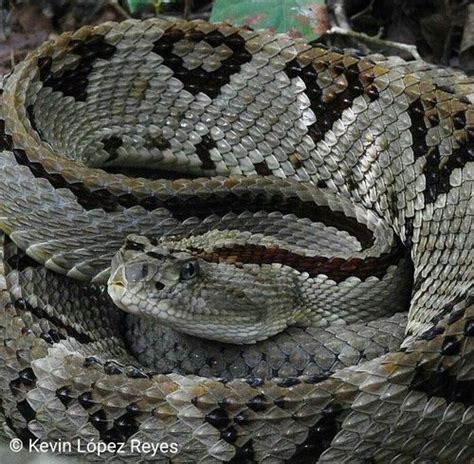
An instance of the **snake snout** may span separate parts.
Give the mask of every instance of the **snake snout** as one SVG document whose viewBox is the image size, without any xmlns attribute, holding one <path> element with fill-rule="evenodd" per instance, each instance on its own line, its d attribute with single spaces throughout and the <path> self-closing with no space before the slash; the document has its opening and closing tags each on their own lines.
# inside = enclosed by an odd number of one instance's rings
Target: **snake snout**
<svg viewBox="0 0 474 464">
<path fill-rule="evenodd" d="M 124 274 L 124 270 L 123 266 L 121 266 L 113 272 L 107 282 L 108 286 L 118 287 L 125 288 L 126 286 L 126 279 Z"/>
<path fill-rule="evenodd" d="M 141 282 L 147 281 L 151 279 L 155 273 L 156 270 L 146 262 L 140 261 L 133 263 L 128 263 L 117 267 L 110 277 L 108 283 L 109 286 L 116 286 L 125 288 L 131 285 L 139 284 Z"/>
</svg>

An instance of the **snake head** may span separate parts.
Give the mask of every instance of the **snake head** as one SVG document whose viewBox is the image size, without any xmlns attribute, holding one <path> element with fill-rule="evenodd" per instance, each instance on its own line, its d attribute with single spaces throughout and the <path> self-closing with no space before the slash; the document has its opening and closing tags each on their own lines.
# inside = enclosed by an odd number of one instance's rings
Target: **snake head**
<svg viewBox="0 0 474 464">
<path fill-rule="evenodd" d="M 293 273 L 286 274 L 276 267 L 273 277 L 272 266 L 261 267 L 211 260 L 209 253 L 195 250 L 185 239 L 162 238 L 158 242 L 143 236 L 131 235 L 112 260 L 111 273 L 108 283 L 109 294 L 117 306 L 130 313 L 149 318 L 183 333 L 228 343 L 247 344 L 268 338 L 295 323 L 295 283 Z"/>
</svg>

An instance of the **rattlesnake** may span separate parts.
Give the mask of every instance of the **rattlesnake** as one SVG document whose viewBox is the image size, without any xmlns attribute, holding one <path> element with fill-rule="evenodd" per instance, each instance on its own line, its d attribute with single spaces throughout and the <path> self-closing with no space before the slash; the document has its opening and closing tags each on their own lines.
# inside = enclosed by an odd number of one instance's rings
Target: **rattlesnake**
<svg viewBox="0 0 474 464">
<path fill-rule="evenodd" d="M 380 56 L 365 57 L 278 34 L 215 23 L 154 20 L 102 24 L 59 36 L 32 53 L 4 80 L 1 101 L 0 226 L 3 231 L 0 375 L 2 437 L 51 443 L 101 440 L 121 448 L 88 458 L 114 461 L 231 462 L 468 462 L 474 455 L 474 385 L 472 277 L 472 222 L 474 109 L 468 95 L 472 82 L 452 70 Z M 125 317 L 104 291 L 107 278 L 114 301 L 134 313 L 164 311 L 163 319 L 190 334 L 251 345 L 233 348 L 172 333 L 137 315 Z M 254 332 L 244 317 L 244 336 L 232 310 L 242 301 L 255 303 L 260 329 Z M 287 314 L 294 301 L 287 296 L 306 281 L 316 295 L 297 316 Z M 142 448 L 131 448 L 131 442 L 175 444 L 154 456 Z M 414 267 L 407 330 L 403 314 L 409 285 L 407 252 Z M 155 373 L 134 357 L 158 368 L 181 357 L 172 373 Z M 199 277 L 198 265 L 211 283 L 195 297 Z M 298 276 L 264 287 L 265 277 Z M 208 350 L 221 361 L 197 364 Z M 150 294 L 141 292 L 144 279 L 155 286 Z M 388 298 L 384 284 L 399 282 Z M 343 285 L 356 290 L 344 299 Z M 178 353 L 183 344 L 196 356 Z M 162 336 L 162 359 L 155 351 Z M 331 249 L 340 257 L 319 256 Z"/>
</svg>

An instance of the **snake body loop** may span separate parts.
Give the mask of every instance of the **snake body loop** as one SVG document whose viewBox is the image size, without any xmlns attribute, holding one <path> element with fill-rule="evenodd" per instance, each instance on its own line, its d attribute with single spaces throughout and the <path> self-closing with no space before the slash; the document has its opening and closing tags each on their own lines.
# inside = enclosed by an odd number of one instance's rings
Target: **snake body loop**
<svg viewBox="0 0 474 464">
<path fill-rule="evenodd" d="M 0 375 L 2 438 L 70 442 L 100 440 L 122 446 L 120 455 L 110 452 L 90 459 L 165 462 L 391 462 L 467 462 L 474 457 L 474 356 L 473 251 L 474 115 L 471 80 L 452 70 L 380 56 L 361 57 L 283 35 L 220 24 L 154 19 L 86 27 L 48 42 L 29 55 L 4 79 L 0 105 L 0 207 L 1 248 Z M 132 443 L 176 444 L 155 457 Z"/>
</svg>

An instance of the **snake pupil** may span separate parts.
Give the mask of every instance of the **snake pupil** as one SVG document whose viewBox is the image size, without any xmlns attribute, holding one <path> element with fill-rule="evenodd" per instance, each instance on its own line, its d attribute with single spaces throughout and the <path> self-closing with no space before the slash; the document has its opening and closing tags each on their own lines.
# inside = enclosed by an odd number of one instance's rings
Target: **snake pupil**
<svg viewBox="0 0 474 464">
<path fill-rule="evenodd" d="M 180 280 L 189 280 L 197 276 L 199 272 L 199 266 L 197 262 L 187 262 L 182 268 L 180 274 Z"/>
</svg>

